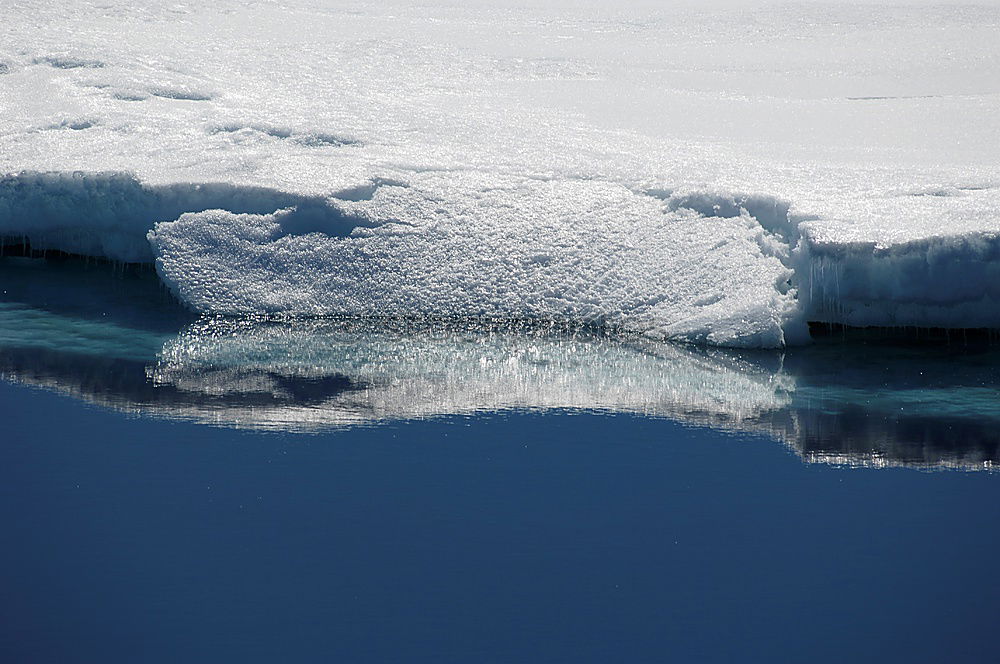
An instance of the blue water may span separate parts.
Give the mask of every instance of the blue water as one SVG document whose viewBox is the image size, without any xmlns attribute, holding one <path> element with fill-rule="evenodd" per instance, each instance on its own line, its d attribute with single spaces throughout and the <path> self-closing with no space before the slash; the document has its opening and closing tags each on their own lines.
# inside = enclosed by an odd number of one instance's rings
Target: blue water
<svg viewBox="0 0 1000 664">
<path fill-rule="evenodd" d="M 5 429 L 0 444 L 0 662 L 640 662 L 685 661 L 887 662 L 996 661 L 995 626 L 1000 604 L 995 562 L 1000 545 L 1000 476 L 990 470 L 1000 459 L 1000 408 L 996 350 L 986 347 L 825 344 L 780 356 L 666 349 L 572 331 L 482 330 L 320 323 L 197 321 L 174 307 L 150 278 L 15 261 L 0 266 L 0 407 Z"/>
<path fill-rule="evenodd" d="M 1000 511 L 1000 483 L 995 475 L 808 466 L 773 441 L 630 416 L 524 413 L 408 423 L 305 437 L 259 434 L 120 415 L 56 395 L 6 384 L 1 391 L 7 434 L 0 450 L 0 508 L 5 544 L 0 551 L 0 653 L 10 662 L 206 661 L 497 662 L 628 661 L 993 661 L 1000 592 L 995 577 Z"/>
</svg>

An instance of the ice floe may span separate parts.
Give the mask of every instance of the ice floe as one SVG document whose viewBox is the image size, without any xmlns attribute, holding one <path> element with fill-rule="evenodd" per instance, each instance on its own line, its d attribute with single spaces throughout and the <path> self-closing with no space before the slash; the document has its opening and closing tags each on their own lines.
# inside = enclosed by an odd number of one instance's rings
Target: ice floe
<svg viewBox="0 0 1000 664">
<path fill-rule="evenodd" d="M 1000 328 L 1000 44 L 1000 7 L 980 6 L 718 2 L 666 9 L 638 1 L 559 8 L 520 3 L 473 7 L 401 2 L 356 6 L 312 0 L 272 4 L 227 0 L 188 3 L 182 8 L 110 0 L 97 9 L 85 4 L 35 0 L 6 8 L 0 36 L 0 232 L 7 253 L 63 252 L 126 262 L 153 263 L 172 292 L 198 312 L 554 320 L 604 326 L 650 337 L 713 345 L 774 347 L 804 342 L 807 322 L 869 326 Z"/>
</svg>

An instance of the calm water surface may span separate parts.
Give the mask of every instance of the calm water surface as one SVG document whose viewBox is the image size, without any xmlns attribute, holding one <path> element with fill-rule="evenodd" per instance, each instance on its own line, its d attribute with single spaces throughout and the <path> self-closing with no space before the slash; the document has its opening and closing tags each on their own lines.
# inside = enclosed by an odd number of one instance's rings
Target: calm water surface
<svg viewBox="0 0 1000 664">
<path fill-rule="evenodd" d="M 5 426 L 0 451 L 0 662 L 326 662 L 995 661 L 1000 589 L 996 577 L 1000 514 L 1000 389 L 995 348 L 963 345 L 822 344 L 797 352 L 742 354 L 670 347 L 576 330 L 330 321 L 197 320 L 177 309 L 149 278 L 9 259 L 0 263 L 5 292 L 0 305 L 0 407 Z"/>
</svg>

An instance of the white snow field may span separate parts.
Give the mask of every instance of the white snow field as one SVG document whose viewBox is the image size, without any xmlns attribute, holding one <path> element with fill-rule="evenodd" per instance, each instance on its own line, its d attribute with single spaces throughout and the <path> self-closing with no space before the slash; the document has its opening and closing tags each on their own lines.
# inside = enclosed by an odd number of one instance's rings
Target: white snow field
<svg viewBox="0 0 1000 664">
<path fill-rule="evenodd" d="M 1000 4 L 697 2 L 338 2 L 333 0 L 146 2 L 115 0 L 20 0 L 0 5 L 0 234 L 7 249 L 54 250 L 120 261 L 154 263 L 161 278 L 192 310 L 215 313 L 571 320 L 664 339 L 729 346 L 777 347 L 807 341 L 807 322 L 910 327 L 1000 328 Z"/>
</svg>

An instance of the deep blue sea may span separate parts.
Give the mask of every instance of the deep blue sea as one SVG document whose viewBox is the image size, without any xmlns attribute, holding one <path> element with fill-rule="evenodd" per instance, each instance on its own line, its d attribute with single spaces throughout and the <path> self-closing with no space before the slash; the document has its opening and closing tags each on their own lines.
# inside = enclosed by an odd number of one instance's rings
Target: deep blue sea
<svg viewBox="0 0 1000 664">
<path fill-rule="evenodd" d="M 777 355 L 663 347 L 582 330 L 469 328 L 454 324 L 199 320 L 175 307 L 150 275 L 100 267 L 3 258 L 0 309 L 0 526 L 0 662 L 26 662 L 992 662 L 998 658 L 1000 506 L 1000 363 L 994 346 L 981 340 L 914 342 L 832 339 Z"/>
</svg>

